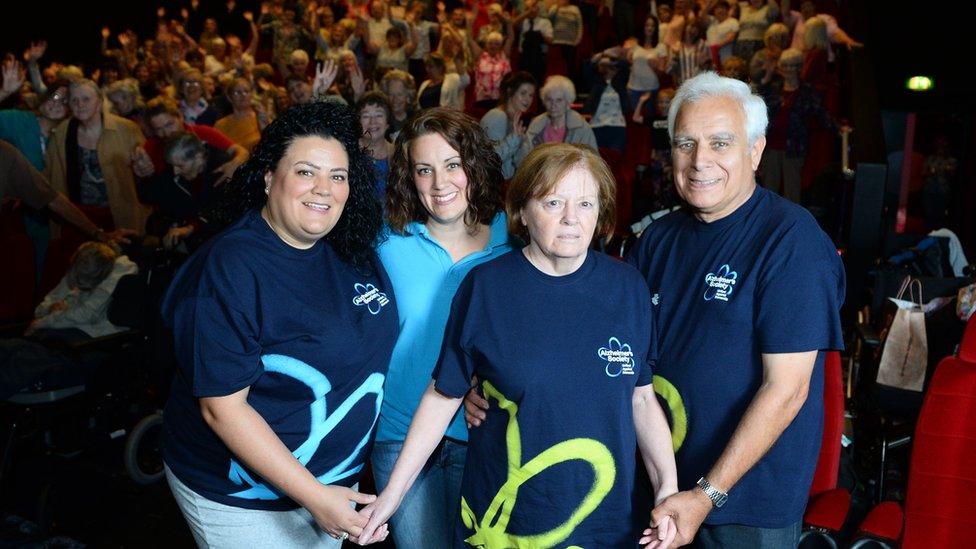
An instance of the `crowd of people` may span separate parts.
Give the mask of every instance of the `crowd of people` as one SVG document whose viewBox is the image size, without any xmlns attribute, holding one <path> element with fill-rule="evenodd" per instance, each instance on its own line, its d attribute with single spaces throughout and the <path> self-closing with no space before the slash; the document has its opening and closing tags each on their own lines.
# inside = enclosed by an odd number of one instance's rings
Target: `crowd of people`
<svg viewBox="0 0 976 549">
<path fill-rule="evenodd" d="M 749 82 L 770 107 L 771 132 L 762 172 L 763 183 L 796 202 L 800 201 L 800 175 L 815 127 L 838 130 L 837 113 L 825 110 L 825 97 L 835 85 L 830 67 L 839 47 L 861 47 L 827 14 L 817 12 L 815 1 L 804 0 L 796 11 L 788 3 L 677 0 L 672 4 L 616 2 L 612 7 L 536 0 L 508 5 L 480 1 L 466 7 L 416 1 L 404 5 L 344 1 L 265 2 L 249 12 L 232 0 L 223 6 L 195 3 L 176 14 L 160 8 L 156 34 L 141 38 L 130 30 L 101 32 L 102 61 L 83 68 L 45 59 L 46 43 L 33 43 L 25 50 L 23 64 L 12 55 L 5 57 L 0 102 L 18 108 L 0 111 L 0 138 L 12 143 L 60 190 L 82 206 L 107 209 L 114 226 L 142 233 L 151 208 L 159 208 L 159 190 L 177 176 L 196 194 L 227 179 L 255 146 L 267 125 L 290 106 L 326 98 L 350 104 L 363 116 L 364 140 L 377 168 L 376 192 L 383 192 L 393 140 L 411 113 L 435 106 L 450 106 L 480 119 L 501 157 L 506 180 L 534 147 L 551 142 L 580 143 L 633 155 L 636 176 L 648 175 L 643 190 L 669 188 L 670 158 L 660 136 L 670 97 L 682 82 L 708 69 Z M 175 172 L 174 158 L 165 156 L 164 143 L 186 132 L 232 156 L 222 163 L 219 178 L 206 169 L 191 179 Z M 154 236 L 178 243 L 201 220 L 190 214 L 180 222 L 154 223 Z M 624 212 L 624 218 L 640 218 L 646 211 Z M 32 228 L 43 242 L 43 223 Z M 670 205 L 653 198 L 648 204 Z"/>
<path fill-rule="evenodd" d="M 46 207 L 96 241 L 150 243 L 189 254 L 160 307 L 174 337 L 177 371 L 166 413 L 166 478 L 199 546 L 338 547 L 346 538 L 366 545 L 393 535 L 398 547 L 631 546 L 667 547 L 697 540 L 700 546 L 794 547 L 819 444 L 823 351 L 842 347 L 838 314 L 844 287 L 843 270 L 829 240 L 797 202 L 812 121 L 833 132 L 842 126 L 826 108 L 837 47 L 861 47 L 810 0 L 793 10 L 786 0 L 579 3 L 569 0 L 453 5 L 412 0 L 403 6 L 379 0 L 271 1 L 247 10 L 233 0 L 208 6 L 197 1 L 174 14 L 160 8 L 154 36 L 102 29 L 102 62 L 83 68 L 46 60 L 43 41 L 3 60 L 0 121 L 1 150 L 23 174 L 16 189 L 34 209 Z M 605 159 L 627 157 L 645 195 L 623 217 L 631 221 L 659 207 L 684 206 L 646 230 L 623 264 L 592 247 L 619 229 L 614 172 Z M 38 326 L 66 292 L 85 292 L 115 271 L 105 266 L 100 279 L 84 287 L 63 285 L 38 308 Z M 370 460 L 379 496 L 359 493 L 356 481 Z M 60 225 L 33 221 L 30 230 L 39 248 Z M 807 312 L 804 324 L 791 316 L 798 306 Z"/>
</svg>

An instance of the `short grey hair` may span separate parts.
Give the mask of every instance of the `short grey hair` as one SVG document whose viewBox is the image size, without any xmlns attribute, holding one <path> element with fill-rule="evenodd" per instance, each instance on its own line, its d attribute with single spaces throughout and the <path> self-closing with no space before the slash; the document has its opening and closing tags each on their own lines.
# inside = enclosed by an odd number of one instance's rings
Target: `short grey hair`
<svg viewBox="0 0 976 549">
<path fill-rule="evenodd" d="M 749 145 L 753 145 L 760 137 L 764 136 L 768 123 L 768 114 L 766 104 L 761 97 L 752 93 L 748 85 L 740 80 L 723 77 L 712 71 L 708 71 L 700 74 L 684 82 L 678 89 L 670 105 L 668 116 L 668 128 L 669 136 L 673 141 L 676 119 L 681 107 L 686 103 L 693 103 L 709 97 L 726 97 L 737 102 L 743 110 Z"/>
<path fill-rule="evenodd" d="M 548 77 L 540 90 L 540 97 L 544 98 L 548 94 L 553 91 L 561 91 L 570 104 L 574 102 L 576 98 L 576 90 L 572 81 L 565 76 L 559 75 L 553 75 Z"/>
<path fill-rule="evenodd" d="M 171 164 L 176 160 L 186 160 L 196 156 L 206 156 L 206 148 L 203 142 L 195 135 L 189 132 L 183 132 L 168 139 L 164 145 L 164 157 L 167 163 Z"/>
<path fill-rule="evenodd" d="M 71 81 L 68 88 L 69 90 L 69 98 L 74 92 L 74 91 L 80 88 L 88 88 L 94 91 L 100 104 L 104 99 L 103 90 L 93 80 L 86 78 L 82 78 Z"/>
<path fill-rule="evenodd" d="M 113 270 L 115 261 L 119 254 L 116 250 L 107 244 L 91 241 L 81 245 L 72 257 L 70 266 L 65 276 L 65 281 L 69 288 L 87 291 L 95 289 Z"/>
</svg>

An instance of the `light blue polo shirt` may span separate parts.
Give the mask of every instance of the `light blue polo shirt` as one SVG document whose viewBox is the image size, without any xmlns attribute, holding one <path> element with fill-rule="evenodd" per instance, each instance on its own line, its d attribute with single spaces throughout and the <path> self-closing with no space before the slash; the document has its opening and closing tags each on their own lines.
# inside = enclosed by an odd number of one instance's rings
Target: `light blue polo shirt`
<svg viewBox="0 0 976 549">
<path fill-rule="evenodd" d="M 461 282 L 472 268 L 513 250 L 507 231 L 507 220 L 504 213 L 498 213 L 491 223 L 488 247 L 454 263 L 450 255 L 429 233 L 425 225 L 416 222 L 407 225 L 404 236 L 391 231 L 387 239 L 379 246 L 378 254 L 391 280 L 397 300 L 400 326 L 400 334 L 394 348 L 385 385 L 385 393 L 377 430 L 377 441 L 403 441 L 423 393 L 431 381 L 432 373 L 440 354 L 444 332 L 453 298 Z M 445 435 L 460 441 L 467 441 L 467 432 L 462 413 L 457 413 Z"/>
</svg>

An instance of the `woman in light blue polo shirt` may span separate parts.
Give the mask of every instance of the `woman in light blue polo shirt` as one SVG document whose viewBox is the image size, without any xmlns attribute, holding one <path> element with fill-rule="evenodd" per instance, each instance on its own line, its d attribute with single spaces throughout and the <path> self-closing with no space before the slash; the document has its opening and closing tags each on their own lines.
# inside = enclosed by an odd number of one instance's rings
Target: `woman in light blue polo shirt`
<svg viewBox="0 0 976 549">
<path fill-rule="evenodd" d="M 450 108 L 430 108 L 408 119 L 396 142 L 388 179 L 386 213 L 390 233 L 378 250 L 393 285 L 397 300 L 401 331 L 392 355 L 372 460 L 378 490 L 382 490 L 386 485 L 412 419 L 439 356 L 444 331 L 455 292 L 470 268 L 511 251 L 503 210 L 501 163 L 492 143 L 476 120 Z M 392 518 L 393 534 L 398 549 L 451 546 L 460 498 L 460 488 L 466 452 L 467 430 L 460 413 L 454 418 L 441 443 Z"/>
</svg>

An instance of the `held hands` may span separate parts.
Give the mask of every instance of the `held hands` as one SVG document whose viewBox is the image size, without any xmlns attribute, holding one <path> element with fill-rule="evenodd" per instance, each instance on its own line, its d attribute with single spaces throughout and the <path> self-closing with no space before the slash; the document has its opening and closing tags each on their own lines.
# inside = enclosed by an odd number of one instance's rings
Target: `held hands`
<svg viewBox="0 0 976 549">
<path fill-rule="evenodd" d="M 638 544 L 646 546 L 646 549 L 668 549 L 675 540 L 677 533 L 677 528 L 670 516 L 664 516 L 656 525 L 652 517 L 650 527 L 644 530 Z"/>
<path fill-rule="evenodd" d="M 375 500 L 360 511 L 361 515 L 368 518 L 368 522 L 363 529 L 359 537 L 359 543 L 363 545 L 384 540 L 388 533 L 387 523 L 390 517 L 394 514 L 402 500 L 402 494 L 394 494 L 392 488 L 388 487 Z"/>
<path fill-rule="evenodd" d="M 677 535 L 677 527 L 675 522 L 670 515 L 665 515 L 656 522 L 652 512 L 649 527 L 642 532 L 642 536 L 638 542 L 641 545 L 646 545 L 647 549 L 667 549 L 672 546 Z M 655 505 L 659 505 L 670 497 L 676 493 L 676 488 L 665 489 L 663 486 L 656 490 L 655 497 Z"/>
<path fill-rule="evenodd" d="M 660 541 L 660 532 L 661 527 L 671 528 L 667 522 L 673 523 L 676 533 L 673 539 L 674 546 L 682 546 L 691 543 L 702 523 L 712 508 L 712 502 L 702 490 L 697 488 L 676 493 L 664 499 L 651 512 L 651 524 L 657 526 L 658 541 Z M 645 531 L 640 543 L 646 543 L 654 541 L 655 528 L 650 528 Z M 649 547 L 668 547 L 659 543 L 658 545 L 649 545 Z"/>
<path fill-rule="evenodd" d="M 356 512 L 348 503 L 370 504 L 377 500 L 376 496 L 368 494 L 363 494 L 342 486 L 322 485 L 320 495 L 314 501 L 306 503 L 305 507 L 312 515 L 319 526 L 330 535 L 335 538 L 341 538 L 345 533 L 352 542 L 360 544 L 371 543 L 367 538 L 361 541 L 361 536 L 370 519 L 370 515 L 365 513 L 369 506 L 361 512 Z M 375 528 L 371 531 L 375 542 L 385 538 L 388 532 L 384 520 L 381 529 Z"/>
</svg>

